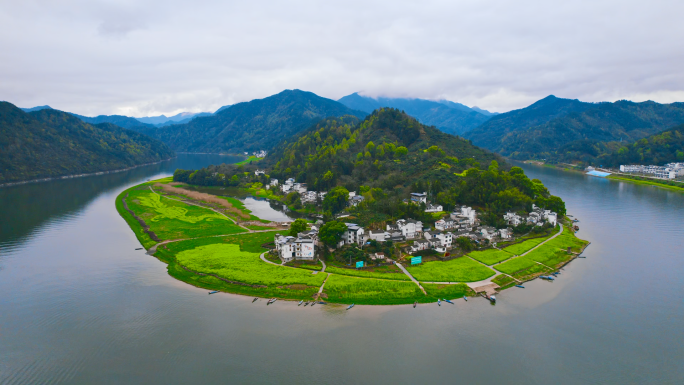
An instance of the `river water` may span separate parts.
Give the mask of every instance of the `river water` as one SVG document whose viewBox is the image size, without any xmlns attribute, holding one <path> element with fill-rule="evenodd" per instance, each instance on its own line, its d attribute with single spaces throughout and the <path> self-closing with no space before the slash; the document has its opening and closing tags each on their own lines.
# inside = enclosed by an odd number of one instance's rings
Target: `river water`
<svg viewBox="0 0 684 385">
<path fill-rule="evenodd" d="M 194 168 L 213 163 L 231 162 L 236 159 L 206 155 L 182 155 L 175 160 L 122 173 L 10 187 L 0 191 L 0 383 L 163 383 L 484 383 L 521 384 L 554 382 L 564 384 L 611 383 L 684 383 L 684 274 L 684 194 L 526 165 L 528 176 L 541 179 L 549 189 L 566 200 L 569 213 L 581 219 L 579 236 L 592 242 L 584 256 L 568 265 L 555 282 L 534 281 L 499 294 L 495 307 L 482 299 L 460 300 L 453 305 L 390 306 L 386 307 L 357 306 L 346 312 L 343 306 L 300 307 L 282 300 L 268 307 L 249 298 L 227 294 L 212 295 L 168 277 L 164 264 L 136 249 L 141 246 L 113 206 L 116 195 L 125 188 L 145 180 L 170 174 L 175 168 Z"/>
</svg>

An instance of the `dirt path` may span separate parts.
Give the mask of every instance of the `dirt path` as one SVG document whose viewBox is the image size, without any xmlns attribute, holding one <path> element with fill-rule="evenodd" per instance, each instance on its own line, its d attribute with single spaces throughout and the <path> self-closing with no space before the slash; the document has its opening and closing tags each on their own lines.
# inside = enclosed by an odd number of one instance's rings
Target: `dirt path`
<svg viewBox="0 0 684 385">
<path fill-rule="evenodd" d="M 395 261 L 395 265 L 401 269 L 404 273 L 406 275 L 418 286 L 425 295 L 427 295 L 426 291 L 425 290 L 415 278 L 399 263 Z"/>
</svg>

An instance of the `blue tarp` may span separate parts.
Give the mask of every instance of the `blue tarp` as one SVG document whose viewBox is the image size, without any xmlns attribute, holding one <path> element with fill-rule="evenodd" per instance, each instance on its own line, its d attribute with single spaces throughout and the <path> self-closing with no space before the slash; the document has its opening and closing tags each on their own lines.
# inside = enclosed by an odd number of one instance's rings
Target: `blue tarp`
<svg viewBox="0 0 684 385">
<path fill-rule="evenodd" d="M 611 175 L 611 173 L 598 171 L 594 170 L 594 171 L 587 172 L 587 175 L 590 175 L 600 177 L 605 177 Z"/>
</svg>

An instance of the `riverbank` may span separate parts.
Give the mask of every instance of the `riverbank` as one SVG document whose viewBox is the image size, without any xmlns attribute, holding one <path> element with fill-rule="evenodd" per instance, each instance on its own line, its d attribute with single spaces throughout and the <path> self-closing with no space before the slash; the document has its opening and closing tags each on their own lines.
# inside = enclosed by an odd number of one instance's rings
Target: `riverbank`
<svg viewBox="0 0 684 385">
<path fill-rule="evenodd" d="M 557 231 L 546 236 L 526 239 L 503 247 L 471 252 L 447 261 L 431 261 L 401 269 L 391 266 L 370 270 L 359 270 L 331 265 L 325 270 L 309 265 L 280 265 L 269 263 L 259 257 L 269 250 L 263 246 L 273 242 L 274 234 L 287 232 L 286 228 L 273 230 L 245 227 L 240 224 L 241 219 L 262 220 L 249 213 L 237 199 L 203 193 L 183 189 L 183 185 L 166 178 L 134 186 L 122 192 L 116 199 L 116 207 L 143 246 L 161 261 L 166 262 L 168 274 L 179 280 L 204 289 L 258 297 L 272 297 L 288 300 L 312 300 L 316 298 L 333 303 L 352 303 L 372 305 L 389 305 L 433 302 L 439 299 L 453 299 L 476 294 L 466 284 L 486 280 L 501 290 L 522 282 L 556 271 L 576 257 L 589 243 L 575 237 L 568 219 L 564 218 L 566 226 L 557 226 Z"/>
<path fill-rule="evenodd" d="M 113 170 L 101 171 L 92 173 L 88 173 L 68 175 L 55 177 L 34 179 L 25 181 L 12 182 L 10 183 L 0 184 L 0 188 L 26 184 L 52 181 L 56 180 L 77 178 L 91 176 L 103 175 L 107 174 L 123 172 L 135 169 L 136 168 L 152 165 L 161 163 L 175 158 L 175 156 L 155 162 L 147 163 L 133 166 L 126 168 Z"/>
<path fill-rule="evenodd" d="M 630 176 L 622 174 L 613 174 L 609 176 L 608 175 L 607 179 L 619 181 L 623 181 L 643 185 L 649 185 L 670 190 L 673 191 L 684 192 L 684 183 L 680 182 L 670 182 L 673 183 L 678 183 L 676 184 L 671 184 L 667 183 L 668 181 L 654 179 L 652 178 L 647 178 L 636 176 Z"/>
</svg>

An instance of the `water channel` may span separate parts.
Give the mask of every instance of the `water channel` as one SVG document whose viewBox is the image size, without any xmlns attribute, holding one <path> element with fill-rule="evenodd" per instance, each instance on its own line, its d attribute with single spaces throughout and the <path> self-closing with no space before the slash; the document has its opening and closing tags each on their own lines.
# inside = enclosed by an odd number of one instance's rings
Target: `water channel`
<svg viewBox="0 0 684 385">
<path fill-rule="evenodd" d="M 181 155 L 175 160 L 120 173 L 0 188 L 0 384 L 91 383 L 477 383 L 525 384 L 550 382 L 565 384 L 610 383 L 684 383 L 684 302 L 681 297 L 684 290 L 684 194 L 540 167 L 524 166 L 529 176 L 541 179 L 552 192 L 566 200 L 569 212 L 581 220 L 579 236 L 592 242 L 582 258 L 568 265 L 555 282 L 532 281 L 525 288 L 503 291 L 494 307 L 484 300 L 457 301 L 454 306 L 357 306 L 346 312 L 343 306 L 299 307 L 283 300 L 267 307 L 248 298 L 229 294 L 206 295 L 208 291 L 191 287 L 168 276 L 164 264 L 146 254 L 113 206 L 116 195 L 125 188 L 149 179 L 171 174 L 175 168 L 191 168 L 237 160 L 213 155 Z"/>
</svg>

